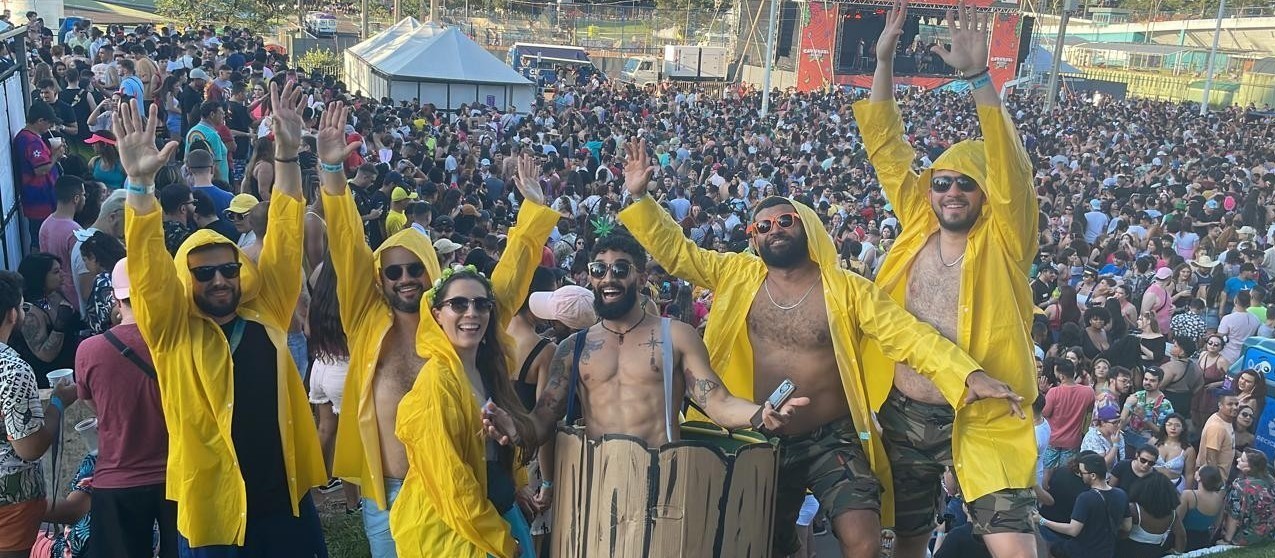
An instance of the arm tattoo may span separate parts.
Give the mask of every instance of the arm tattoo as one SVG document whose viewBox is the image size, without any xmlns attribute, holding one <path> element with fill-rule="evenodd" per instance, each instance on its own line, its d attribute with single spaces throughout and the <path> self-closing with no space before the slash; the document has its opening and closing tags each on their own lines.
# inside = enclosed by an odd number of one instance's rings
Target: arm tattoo
<svg viewBox="0 0 1275 558">
<path fill-rule="evenodd" d="M 570 370 L 571 360 L 574 350 L 575 339 L 573 337 L 558 346 L 550 366 L 548 379 L 544 390 L 537 403 L 537 410 L 547 410 L 554 423 L 565 414 L 570 380 Z"/>
<path fill-rule="evenodd" d="M 708 378 L 695 378 L 688 368 L 685 375 L 694 378 L 690 391 L 692 399 L 700 405 L 706 405 L 710 394 L 721 384 Z"/>
</svg>

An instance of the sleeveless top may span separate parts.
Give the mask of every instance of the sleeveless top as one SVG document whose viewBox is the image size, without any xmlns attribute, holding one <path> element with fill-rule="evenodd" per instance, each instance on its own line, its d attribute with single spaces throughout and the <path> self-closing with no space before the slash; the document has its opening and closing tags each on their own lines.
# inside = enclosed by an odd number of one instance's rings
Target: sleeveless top
<svg viewBox="0 0 1275 558">
<path fill-rule="evenodd" d="M 551 340 L 547 338 L 541 338 L 529 353 L 524 361 L 517 378 L 513 383 L 514 389 L 519 399 L 527 410 L 534 409 L 536 401 L 536 383 L 526 381 L 526 377 L 532 365 L 541 351 L 548 345 Z"/>
<path fill-rule="evenodd" d="M 1196 507 L 1190 507 L 1184 516 L 1182 522 L 1184 529 L 1188 531 L 1210 532 L 1217 518 L 1221 511 L 1225 506 L 1219 508 L 1219 512 L 1211 515 L 1205 514 Z M 1191 491 L 1196 493 L 1196 503 L 1198 507 L 1198 491 Z"/>
<path fill-rule="evenodd" d="M 103 167 L 103 162 L 100 157 L 94 159 L 92 167 L 92 175 L 94 179 L 103 183 L 112 191 L 117 190 L 123 187 L 126 177 L 124 169 L 120 163 L 116 163 L 114 167 L 108 170 Z"/>
<path fill-rule="evenodd" d="M 1174 482 L 1175 486 L 1180 494 L 1184 490 L 1185 486 L 1183 473 L 1185 465 L 1185 448 L 1182 452 L 1172 459 L 1167 461 L 1164 460 L 1163 453 L 1157 460 L 1156 465 L 1170 470 L 1176 472 L 1179 476 Z"/>
<path fill-rule="evenodd" d="M 1207 367 L 1203 366 L 1203 355 L 1199 358 L 1201 367 L 1203 370 L 1203 378 L 1204 382 L 1209 383 L 1219 381 L 1224 378 L 1226 371 L 1217 365 L 1220 363 L 1220 356 L 1216 359 Z"/>
<path fill-rule="evenodd" d="M 1170 527 L 1163 532 L 1158 534 L 1151 533 L 1143 529 L 1140 522 L 1142 517 L 1139 504 L 1134 504 L 1139 522 L 1133 524 L 1128 536 L 1129 540 L 1133 542 L 1160 546 L 1164 545 L 1167 540 L 1172 529 L 1172 525 L 1176 519 L 1176 509 L 1173 513 L 1170 523 Z"/>
</svg>

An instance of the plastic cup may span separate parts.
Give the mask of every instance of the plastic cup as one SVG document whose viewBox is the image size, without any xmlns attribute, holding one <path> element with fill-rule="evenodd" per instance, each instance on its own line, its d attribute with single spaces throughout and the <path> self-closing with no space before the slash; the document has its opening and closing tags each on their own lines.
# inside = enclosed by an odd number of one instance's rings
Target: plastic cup
<svg viewBox="0 0 1275 558">
<path fill-rule="evenodd" d="M 81 421 L 74 426 L 75 430 L 84 440 L 91 453 L 98 453 L 98 432 L 97 428 L 98 422 L 96 418 L 91 417 Z"/>
<path fill-rule="evenodd" d="M 55 387 L 64 379 L 69 382 L 74 382 L 73 374 L 73 370 L 68 368 L 52 370 L 46 374 L 50 387 Z"/>
</svg>

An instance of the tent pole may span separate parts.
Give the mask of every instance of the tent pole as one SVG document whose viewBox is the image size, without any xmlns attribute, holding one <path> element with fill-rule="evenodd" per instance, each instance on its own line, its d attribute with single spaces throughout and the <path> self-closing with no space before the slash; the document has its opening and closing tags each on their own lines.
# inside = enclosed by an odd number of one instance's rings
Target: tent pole
<svg viewBox="0 0 1275 558">
<path fill-rule="evenodd" d="M 429 21 L 436 23 L 438 22 L 437 15 L 437 0 L 430 0 L 430 6 Z"/>
</svg>

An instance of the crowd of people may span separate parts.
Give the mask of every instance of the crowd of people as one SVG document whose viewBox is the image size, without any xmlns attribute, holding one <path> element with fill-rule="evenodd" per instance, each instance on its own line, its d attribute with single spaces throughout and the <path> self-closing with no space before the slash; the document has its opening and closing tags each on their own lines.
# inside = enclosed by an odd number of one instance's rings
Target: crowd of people
<svg viewBox="0 0 1275 558">
<path fill-rule="evenodd" d="M 623 432 L 657 447 L 679 437 L 658 372 L 675 365 L 674 386 L 718 424 L 763 430 L 780 441 L 775 555 L 811 556 L 811 518 L 822 515 L 846 556 L 875 556 L 888 526 L 894 556 L 1156 556 L 1220 544 L 1251 545 L 1275 540 L 1275 478 L 1255 443 L 1269 380 L 1242 362 L 1246 340 L 1275 337 L 1275 312 L 1265 304 L 1275 269 L 1275 120 L 1255 107 L 1224 107 L 1200 117 L 1197 105 L 1066 92 L 1051 113 L 1028 91 L 1000 98 L 987 79 L 986 21 L 962 12 L 936 55 L 970 84 L 971 93 L 897 91 L 890 81 L 907 8 L 896 5 L 876 46 L 872 91 L 776 92 L 764 116 L 759 93 L 742 85 L 715 90 L 666 84 L 645 90 L 571 75 L 528 110 L 470 104 L 448 111 L 414 99 L 369 99 L 331 77 L 300 68 L 242 29 L 74 26 L 61 36 L 29 13 L 25 50 L 33 94 L 25 126 L 13 140 L 28 256 L 0 278 L 0 408 L 7 436 L 0 443 L 0 555 L 29 556 L 32 545 L 75 556 L 327 556 L 311 488 L 362 517 L 372 556 L 541 556 L 552 522 L 554 424 L 583 417 L 588 436 Z M 43 468 L 68 406 L 80 401 L 94 411 L 99 442 L 68 484 L 50 487 Z M 777 408 L 760 404 L 787 378 L 798 396 Z M 69 368 L 74 382 L 50 382 L 49 373 Z"/>
</svg>

